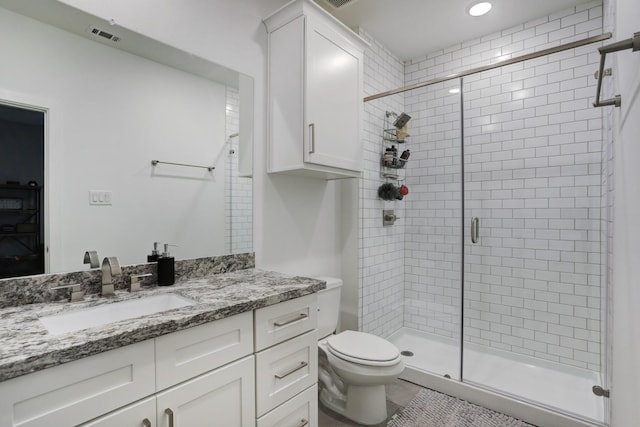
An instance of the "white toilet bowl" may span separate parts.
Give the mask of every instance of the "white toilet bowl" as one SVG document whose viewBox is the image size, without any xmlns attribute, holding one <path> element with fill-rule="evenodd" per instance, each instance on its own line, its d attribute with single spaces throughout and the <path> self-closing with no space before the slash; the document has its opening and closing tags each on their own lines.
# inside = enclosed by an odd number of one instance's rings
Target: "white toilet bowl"
<svg viewBox="0 0 640 427">
<path fill-rule="evenodd" d="M 318 293 L 319 324 L 318 329 L 322 338 L 318 341 L 319 357 L 319 399 L 324 406 L 360 424 L 369 425 L 381 423 L 387 418 L 385 385 L 396 379 L 403 371 L 404 365 L 398 349 L 387 340 L 368 333 L 353 331 L 344 331 L 336 335 L 332 334 L 337 324 L 341 279 L 321 278 L 327 282 L 327 289 Z"/>
<path fill-rule="evenodd" d="M 345 331 L 319 342 L 319 350 L 326 356 L 330 368 L 339 379 L 338 383 L 342 385 L 342 390 L 337 393 L 328 387 L 320 392 L 320 401 L 327 407 L 358 423 L 368 425 L 381 423 L 387 418 L 385 385 L 396 379 L 404 369 L 404 365 L 397 349 L 386 340 L 367 333 L 351 331 Z M 370 346 L 359 346 L 364 342 L 374 343 L 378 344 L 378 351 L 371 351 Z M 336 341 L 339 341 L 342 347 L 337 346 Z M 346 346 L 349 350 L 340 352 Z M 324 384 L 321 376 L 321 389 Z M 379 351 L 381 348 L 388 351 Z"/>
</svg>

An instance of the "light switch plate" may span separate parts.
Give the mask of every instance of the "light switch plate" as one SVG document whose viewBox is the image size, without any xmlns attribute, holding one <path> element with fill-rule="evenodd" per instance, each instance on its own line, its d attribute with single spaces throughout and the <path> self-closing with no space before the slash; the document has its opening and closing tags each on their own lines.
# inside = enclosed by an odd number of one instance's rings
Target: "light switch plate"
<svg viewBox="0 0 640 427">
<path fill-rule="evenodd" d="M 112 205 L 112 191 L 108 190 L 89 190 L 89 205 Z"/>
</svg>

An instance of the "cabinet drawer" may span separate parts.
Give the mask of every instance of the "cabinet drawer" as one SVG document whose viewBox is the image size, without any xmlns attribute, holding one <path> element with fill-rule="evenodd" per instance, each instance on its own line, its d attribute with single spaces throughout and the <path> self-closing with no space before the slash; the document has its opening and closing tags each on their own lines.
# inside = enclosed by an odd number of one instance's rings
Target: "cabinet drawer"
<svg viewBox="0 0 640 427">
<path fill-rule="evenodd" d="M 317 363 L 318 359 L 317 338 L 317 332 L 313 331 L 265 350 L 256 354 L 256 384 L 257 400 L 256 404 L 258 417 L 262 415 L 296 395 L 317 382 Z"/>
<path fill-rule="evenodd" d="M 0 425 L 4 427 L 12 426 L 29 427 L 44 426 L 42 427 L 77 425 L 154 393 L 154 350 L 153 339 L 81 359 L 0 383 Z"/>
<path fill-rule="evenodd" d="M 257 427 L 318 427 L 318 400 L 317 385 L 314 385 L 258 419 Z"/>
<path fill-rule="evenodd" d="M 143 400 L 132 404 L 94 420 L 85 424 L 81 424 L 80 427 L 145 427 L 144 420 L 148 420 L 150 426 L 156 426 L 155 418 L 156 416 L 156 398 L 153 396 Z"/>
<path fill-rule="evenodd" d="M 162 390 L 193 377 L 212 370 L 232 361 L 252 353 L 253 342 L 252 311 L 241 314 L 159 337 L 155 339 L 156 351 L 156 391 Z"/>
<path fill-rule="evenodd" d="M 302 297 L 259 309 L 255 311 L 255 350 L 259 351 L 316 328 L 317 324 L 317 294 L 313 294 Z"/>
</svg>

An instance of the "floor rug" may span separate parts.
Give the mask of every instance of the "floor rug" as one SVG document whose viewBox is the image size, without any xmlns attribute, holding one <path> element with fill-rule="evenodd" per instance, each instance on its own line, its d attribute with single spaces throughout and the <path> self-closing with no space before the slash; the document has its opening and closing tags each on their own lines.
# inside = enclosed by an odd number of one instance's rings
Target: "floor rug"
<svg viewBox="0 0 640 427">
<path fill-rule="evenodd" d="M 535 427 L 524 422 L 514 418 L 462 400 L 428 389 L 422 389 L 414 398 L 400 413 L 396 415 L 388 422 L 387 427 Z"/>
</svg>

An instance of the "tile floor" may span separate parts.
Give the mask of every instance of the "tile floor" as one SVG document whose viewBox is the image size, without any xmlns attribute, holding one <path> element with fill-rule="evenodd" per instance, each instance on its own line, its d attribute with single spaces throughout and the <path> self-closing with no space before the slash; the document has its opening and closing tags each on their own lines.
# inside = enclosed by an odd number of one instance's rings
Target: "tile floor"
<svg viewBox="0 0 640 427">
<path fill-rule="evenodd" d="M 388 419 L 374 427 L 385 427 L 389 419 L 397 412 L 408 404 L 422 388 L 422 387 L 400 379 L 398 379 L 386 386 L 387 400 L 387 409 Z M 319 402 L 319 427 L 345 427 L 360 426 L 360 424 L 355 423 L 336 413 L 325 407 Z"/>
</svg>

